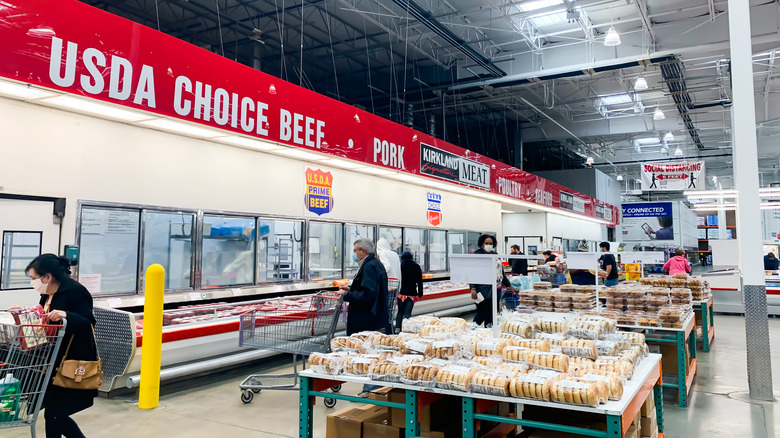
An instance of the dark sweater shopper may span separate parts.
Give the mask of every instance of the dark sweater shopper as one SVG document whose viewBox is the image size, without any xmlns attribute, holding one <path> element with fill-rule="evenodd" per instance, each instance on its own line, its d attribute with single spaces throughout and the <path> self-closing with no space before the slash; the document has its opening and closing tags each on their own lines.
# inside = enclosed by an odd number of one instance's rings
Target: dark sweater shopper
<svg viewBox="0 0 780 438">
<path fill-rule="evenodd" d="M 774 253 L 770 252 L 764 256 L 764 271 L 775 271 L 779 269 L 780 265 L 780 259 L 777 258 Z"/>
<path fill-rule="evenodd" d="M 384 267 L 374 253 L 373 244 L 367 239 L 358 239 L 354 244 L 354 253 L 360 266 L 358 271 L 349 287 L 342 286 L 341 291 L 344 295 L 344 301 L 349 303 L 347 318 L 347 336 L 363 331 L 385 331 L 389 323 L 388 304 L 388 278 Z"/>
<path fill-rule="evenodd" d="M 55 364 L 61 363 L 69 343 L 68 358 L 89 361 L 97 360 L 97 352 L 93 332 L 94 322 L 92 297 L 85 287 L 70 278 L 69 260 L 52 254 L 44 254 L 37 257 L 27 266 L 26 271 L 30 277 L 32 286 L 41 295 L 40 304 L 44 309 L 48 322 L 56 324 L 66 318 L 67 324 L 63 344 L 58 353 Z M 46 437 L 51 438 L 81 438 L 85 436 L 70 416 L 91 407 L 98 390 L 88 390 L 61 388 L 48 383 L 43 403 Z"/>
<path fill-rule="evenodd" d="M 512 268 L 511 269 L 511 273 L 518 275 L 528 275 L 528 264 L 526 259 L 510 259 Z M 520 249 L 519 245 L 513 245 L 510 249 L 510 254 L 517 255 L 525 255 Z"/>
<path fill-rule="evenodd" d="M 493 286 L 489 284 L 471 284 L 470 286 L 472 299 L 476 301 L 478 294 L 481 294 L 484 300 L 476 304 L 476 315 L 473 321 L 478 325 L 485 324 L 485 327 L 491 327 L 493 323 L 493 312 L 491 307 Z M 496 240 L 492 235 L 482 234 L 478 240 L 479 249 L 475 251 L 475 254 L 496 254 L 494 249 Z M 502 269 L 499 275 L 497 270 L 497 280 L 505 287 L 513 291 L 517 291 L 511 284 Z"/>
<path fill-rule="evenodd" d="M 402 280 L 397 301 L 398 310 L 396 320 L 396 331 L 402 330 L 402 320 L 411 317 L 415 302 L 423 297 L 422 269 L 413 259 L 412 253 L 407 251 L 401 255 L 401 276 Z"/>
</svg>

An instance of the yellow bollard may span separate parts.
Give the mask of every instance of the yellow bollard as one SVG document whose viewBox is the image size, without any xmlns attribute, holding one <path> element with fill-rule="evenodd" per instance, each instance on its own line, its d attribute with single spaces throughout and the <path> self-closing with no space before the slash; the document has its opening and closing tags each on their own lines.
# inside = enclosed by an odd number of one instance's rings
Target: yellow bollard
<svg viewBox="0 0 780 438">
<path fill-rule="evenodd" d="M 138 408 L 143 409 L 151 409 L 159 406 L 161 357 L 162 330 L 163 322 L 163 303 L 165 270 L 160 264 L 152 264 L 146 270 L 145 284 L 142 353 L 141 374 Z"/>
</svg>

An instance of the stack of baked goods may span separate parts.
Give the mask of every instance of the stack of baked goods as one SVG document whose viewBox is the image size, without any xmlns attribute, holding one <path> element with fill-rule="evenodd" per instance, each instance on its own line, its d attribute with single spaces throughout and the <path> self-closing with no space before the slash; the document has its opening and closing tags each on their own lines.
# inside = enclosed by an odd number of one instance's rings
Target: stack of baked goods
<svg viewBox="0 0 780 438">
<path fill-rule="evenodd" d="M 473 377 L 476 372 L 476 369 L 457 365 L 446 365 L 439 370 L 435 377 L 436 383 L 436 387 L 443 389 L 456 390 L 467 392 L 471 390 L 471 384 Z"/>
<path fill-rule="evenodd" d="M 439 365 L 429 362 L 420 362 L 416 363 L 407 363 L 401 368 L 402 375 L 400 381 L 405 384 L 430 387 L 435 386 L 437 374 L 441 368 Z"/>
</svg>

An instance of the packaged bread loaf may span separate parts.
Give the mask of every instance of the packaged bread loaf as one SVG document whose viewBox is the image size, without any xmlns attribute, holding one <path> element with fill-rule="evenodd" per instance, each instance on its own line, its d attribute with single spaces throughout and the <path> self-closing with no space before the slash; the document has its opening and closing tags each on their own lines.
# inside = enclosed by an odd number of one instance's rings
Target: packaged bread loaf
<svg viewBox="0 0 780 438">
<path fill-rule="evenodd" d="M 582 382 L 574 380 L 560 380 L 551 382 L 550 393 L 551 401 L 561 403 L 590 406 L 595 408 L 600 404 L 601 396 L 597 385 L 590 383 Z"/>
<path fill-rule="evenodd" d="M 550 345 L 547 341 L 538 339 L 532 339 L 508 338 L 512 346 L 528 348 L 533 349 L 539 351 L 550 352 Z"/>
<path fill-rule="evenodd" d="M 598 356 L 598 352 L 594 341 L 579 339 L 574 340 L 565 340 L 561 345 L 561 352 L 570 357 L 581 357 L 591 359 L 596 359 Z"/>
<path fill-rule="evenodd" d="M 566 332 L 570 325 L 570 322 L 564 319 L 548 318 L 542 318 L 537 321 L 537 326 L 540 331 L 545 332 Z"/>
<path fill-rule="evenodd" d="M 439 333 L 448 334 L 453 334 L 456 330 L 454 327 L 441 324 L 436 325 L 427 325 L 422 328 L 419 333 L 422 336 L 429 336 L 433 334 L 441 334 Z"/>
<path fill-rule="evenodd" d="M 481 366 L 486 367 L 491 367 L 502 363 L 502 359 L 500 357 L 492 356 L 484 356 L 486 357 L 478 356 L 474 356 L 470 361 Z"/>
<path fill-rule="evenodd" d="M 606 332 L 604 323 L 593 321 L 575 321 L 566 332 L 567 336 L 573 337 L 581 339 L 598 340 Z"/>
<path fill-rule="evenodd" d="M 644 350 L 641 346 L 629 344 L 630 346 L 627 348 L 622 349 L 617 352 L 617 354 L 611 355 L 604 355 L 607 356 L 614 356 L 632 363 L 635 368 L 644 356 Z"/>
<path fill-rule="evenodd" d="M 406 341 L 403 346 L 401 350 L 404 354 L 421 354 L 427 356 L 431 356 L 431 351 L 433 340 L 426 338 L 414 338 Z"/>
<path fill-rule="evenodd" d="M 533 360 L 538 351 L 527 347 L 507 346 L 503 352 L 503 360 L 514 362 L 533 363 Z"/>
<path fill-rule="evenodd" d="M 350 375 L 367 375 L 372 365 L 380 360 L 377 355 L 350 355 L 345 358 L 343 368 L 343 373 Z"/>
<path fill-rule="evenodd" d="M 457 365 L 448 365 L 441 368 L 436 375 L 436 387 L 443 389 L 465 391 L 469 391 L 471 388 L 471 382 L 476 370 L 474 369 Z"/>
<path fill-rule="evenodd" d="M 474 373 L 471 382 L 471 392 L 497 396 L 509 396 L 509 384 L 513 375 L 511 375 L 501 370 L 481 370 Z"/>
<path fill-rule="evenodd" d="M 336 375 L 341 372 L 346 355 L 339 353 L 312 353 L 309 357 L 309 363 L 311 370 L 317 373 L 324 374 Z"/>
<path fill-rule="evenodd" d="M 529 372 L 529 365 L 525 363 L 521 363 L 505 362 L 502 361 L 501 363 L 494 365 L 490 366 L 490 369 L 503 372 L 507 374 L 512 377 L 518 374 L 525 374 Z"/>
<path fill-rule="evenodd" d="M 623 397 L 623 385 L 620 379 L 616 374 L 608 375 L 602 375 L 587 373 L 578 378 L 577 380 L 588 382 L 597 383 L 601 382 L 606 388 L 606 399 L 618 401 Z"/>
<path fill-rule="evenodd" d="M 388 359 L 383 361 L 377 361 L 372 364 L 369 369 L 368 376 L 371 380 L 391 382 L 400 382 L 402 375 L 401 370 L 402 364 Z"/>
<path fill-rule="evenodd" d="M 631 344 L 627 342 L 627 338 L 625 342 L 619 342 L 599 340 L 594 342 L 599 356 L 612 356 L 616 355 L 619 350 L 630 347 Z"/>
<path fill-rule="evenodd" d="M 604 358 L 600 358 L 595 361 L 593 369 L 598 370 L 607 371 L 615 373 L 622 378 L 631 379 L 633 372 L 633 365 L 631 362 L 615 357 L 606 357 Z"/>
<path fill-rule="evenodd" d="M 609 318 L 605 316 L 587 315 L 578 317 L 578 321 L 586 321 L 593 322 L 599 324 L 603 327 L 603 332 L 607 333 L 615 331 L 616 327 L 616 322 L 614 318 Z"/>
<path fill-rule="evenodd" d="M 396 335 L 388 335 L 382 334 L 374 338 L 374 348 L 376 349 L 392 351 L 398 351 L 399 349 L 395 344 Z"/>
<path fill-rule="evenodd" d="M 423 362 L 426 358 L 422 355 L 418 354 L 399 354 L 394 356 L 386 358 L 388 360 L 398 364 L 413 363 Z"/>
<path fill-rule="evenodd" d="M 565 354 L 546 352 L 536 352 L 532 358 L 531 364 L 541 368 L 556 370 L 564 373 L 568 372 L 569 364 L 569 358 Z"/>
<path fill-rule="evenodd" d="M 454 331 L 459 331 L 467 329 L 468 324 L 466 320 L 462 318 L 454 317 L 443 317 L 439 319 L 439 324 L 449 327 Z"/>
<path fill-rule="evenodd" d="M 488 339 L 480 340 L 473 344 L 473 354 L 477 356 L 501 356 L 501 355 L 508 344 L 508 340 L 501 338 L 486 338 Z"/>
<path fill-rule="evenodd" d="M 550 391 L 551 383 L 550 379 L 530 374 L 516 375 L 509 383 L 509 394 L 514 397 L 526 398 L 546 401 L 550 401 Z"/>
<path fill-rule="evenodd" d="M 502 332 L 515 334 L 527 338 L 531 338 L 534 333 L 534 325 L 532 322 L 518 319 L 516 320 L 505 320 L 500 323 L 500 328 Z"/>
<path fill-rule="evenodd" d="M 566 338 L 565 333 L 552 333 L 540 332 L 535 334 L 535 338 L 539 340 L 543 340 L 552 346 L 555 345 L 560 346 Z"/>
<path fill-rule="evenodd" d="M 402 375 L 401 382 L 405 384 L 431 387 L 435 386 L 436 376 L 441 366 L 427 362 L 422 362 L 420 363 L 407 363 L 402 368 Z"/>
<path fill-rule="evenodd" d="M 463 347 L 460 342 L 454 339 L 446 339 L 442 340 L 438 340 L 431 343 L 430 350 L 430 356 L 435 358 L 446 359 L 453 358 L 462 354 Z"/>
<path fill-rule="evenodd" d="M 593 369 L 595 363 L 592 359 L 571 357 L 569 359 L 569 366 L 568 373 L 575 376 L 581 375 L 588 370 Z"/>
</svg>

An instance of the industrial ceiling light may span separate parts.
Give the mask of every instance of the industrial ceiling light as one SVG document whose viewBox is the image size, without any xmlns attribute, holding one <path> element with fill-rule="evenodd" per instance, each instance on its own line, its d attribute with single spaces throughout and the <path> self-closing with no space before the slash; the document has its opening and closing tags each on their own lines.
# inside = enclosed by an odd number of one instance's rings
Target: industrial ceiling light
<svg viewBox="0 0 780 438">
<path fill-rule="evenodd" d="M 612 25 L 606 34 L 604 41 L 604 46 L 610 47 L 617 46 L 621 44 L 621 40 L 619 35 Z"/>
<path fill-rule="evenodd" d="M 675 151 L 674 154 L 676 157 L 680 157 L 683 156 L 683 152 L 679 146 L 678 146 Z"/>
<path fill-rule="evenodd" d="M 641 76 L 635 80 L 634 89 L 638 91 L 646 90 L 648 89 L 648 85 L 644 77 Z"/>
<path fill-rule="evenodd" d="M 667 132 L 664 137 L 664 140 L 669 141 L 674 141 L 674 134 L 673 136 L 672 132 Z"/>
<path fill-rule="evenodd" d="M 622 175 L 618 175 L 616 179 L 618 181 L 623 181 L 624 179 Z"/>
<path fill-rule="evenodd" d="M 665 115 L 663 111 L 659 108 L 661 107 L 656 107 L 655 111 L 654 112 L 653 119 L 657 121 L 657 120 L 661 120 L 665 119 Z"/>
</svg>

